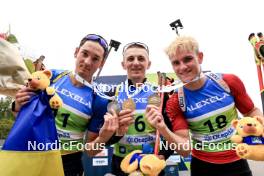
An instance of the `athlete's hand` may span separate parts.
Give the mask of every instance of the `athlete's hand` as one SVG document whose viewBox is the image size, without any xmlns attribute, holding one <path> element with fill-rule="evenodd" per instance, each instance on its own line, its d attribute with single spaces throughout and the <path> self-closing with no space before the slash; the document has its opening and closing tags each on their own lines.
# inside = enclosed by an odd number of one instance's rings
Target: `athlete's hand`
<svg viewBox="0 0 264 176">
<path fill-rule="evenodd" d="M 20 89 L 17 93 L 15 97 L 15 111 L 19 111 L 21 107 L 22 106 L 28 102 L 33 95 L 35 95 L 35 93 L 33 89 L 29 87 L 24 87 Z"/>
<path fill-rule="evenodd" d="M 121 110 L 118 115 L 119 128 L 118 128 L 117 132 L 117 136 L 122 136 L 126 134 L 130 125 L 134 123 L 134 116 L 133 111 L 129 109 L 124 109 L 126 110 Z"/>
<path fill-rule="evenodd" d="M 256 115 L 252 117 L 255 118 L 256 118 L 257 122 L 258 120 L 264 127 L 264 117 L 262 116 Z"/>
<path fill-rule="evenodd" d="M 106 142 L 111 138 L 118 128 L 118 119 L 117 115 L 115 111 L 111 110 L 111 113 L 109 113 L 107 112 L 104 116 L 104 123 L 102 127 L 99 132 L 99 135 L 100 141 L 105 142 Z"/>
<path fill-rule="evenodd" d="M 148 105 L 146 109 L 145 116 L 150 125 L 154 127 L 158 130 L 160 130 L 166 128 L 166 124 L 164 122 L 163 115 L 159 112 L 159 108 L 156 106 L 152 105 Z"/>
<path fill-rule="evenodd" d="M 163 155 L 157 155 L 157 157 L 161 160 L 165 160 L 165 156 Z"/>
</svg>

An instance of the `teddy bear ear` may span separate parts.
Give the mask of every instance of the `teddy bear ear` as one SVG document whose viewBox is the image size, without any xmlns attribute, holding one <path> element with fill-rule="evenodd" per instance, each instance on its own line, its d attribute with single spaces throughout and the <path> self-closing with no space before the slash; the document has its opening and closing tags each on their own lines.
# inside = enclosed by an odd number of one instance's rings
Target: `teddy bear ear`
<svg viewBox="0 0 264 176">
<path fill-rule="evenodd" d="M 254 118 L 262 124 L 263 124 L 263 118 L 260 116 L 256 116 L 252 117 Z"/>
<path fill-rule="evenodd" d="M 52 76 L 52 72 L 49 70 L 44 70 L 43 73 L 48 76 L 48 77 L 50 80 Z"/>
<path fill-rule="evenodd" d="M 233 119 L 231 123 L 234 128 L 236 128 L 236 127 L 238 123 L 238 119 L 234 119 L 234 121 Z"/>
</svg>

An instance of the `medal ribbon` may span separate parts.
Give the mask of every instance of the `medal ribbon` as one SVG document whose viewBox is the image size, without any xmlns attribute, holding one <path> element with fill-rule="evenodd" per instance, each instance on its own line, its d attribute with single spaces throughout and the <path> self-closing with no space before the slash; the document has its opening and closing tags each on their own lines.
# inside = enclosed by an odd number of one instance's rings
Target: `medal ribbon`
<svg viewBox="0 0 264 176">
<path fill-rule="evenodd" d="M 115 100 L 115 96 L 110 96 L 106 95 L 100 91 L 96 83 L 93 82 L 93 80 L 90 82 L 92 83 L 90 83 L 84 79 L 76 73 L 74 73 L 74 78 L 79 82 L 90 88 L 98 95 L 103 98 L 110 100 Z"/>
</svg>

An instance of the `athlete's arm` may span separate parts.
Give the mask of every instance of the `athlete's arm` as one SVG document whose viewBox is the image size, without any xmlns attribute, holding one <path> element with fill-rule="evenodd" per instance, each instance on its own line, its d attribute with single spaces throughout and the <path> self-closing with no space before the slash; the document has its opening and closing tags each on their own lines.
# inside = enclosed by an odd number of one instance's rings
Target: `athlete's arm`
<svg viewBox="0 0 264 176">
<path fill-rule="evenodd" d="M 178 98 L 176 102 L 175 99 L 178 97 L 175 93 L 168 101 L 166 106 L 166 110 L 167 114 L 171 121 L 172 125 L 173 133 L 165 124 L 162 115 L 158 110 L 158 109 L 149 105 L 147 108 L 146 113 L 146 117 L 149 123 L 157 129 L 170 145 L 175 143 L 174 147 L 177 152 L 179 154 L 183 156 L 185 156 L 189 155 L 190 151 L 190 149 L 189 132 L 187 123 L 182 114 L 181 111 L 177 111 L 177 106 L 179 110 L 180 109 L 178 105 Z M 175 148 L 175 144 L 177 147 Z"/>
<path fill-rule="evenodd" d="M 236 75 L 230 74 L 224 74 L 223 76 L 223 80 L 227 83 L 231 91 L 231 93 L 234 97 L 235 101 L 235 104 L 238 110 L 245 116 L 251 116 L 249 117 L 258 116 L 263 116 L 262 112 L 256 107 L 255 107 L 253 102 L 252 100 L 247 93 L 244 85 L 242 81 Z"/>
<path fill-rule="evenodd" d="M 172 125 L 168 116 L 166 112 L 166 104 L 169 98 L 168 94 L 166 94 L 168 93 L 164 94 L 164 100 L 162 109 L 162 113 L 164 120 L 164 121 L 168 128 L 172 131 Z M 163 156 L 163 160 L 164 158 L 165 160 L 170 157 L 170 154 L 171 156 L 174 152 L 175 151 L 170 148 L 161 147 L 159 153 L 160 156 Z M 163 137 L 161 141 L 164 144 L 168 143 L 167 142 Z"/>
<path fill-rule="evenodd" d="M 116 143 L 125 135 L 128 130 L 129 125 L 130 125 L 135 122 L 134 121 L 133 115 L 134 116 L 132 111 L 128 109 L 129 110 L 121 110 L 118 115 L 118 124 L 119 122 L 118 131 L 118 136 L 116 136 L 116 133 L 112 135 L 112 137 L 107 141 L 106 145 L 109 146 Z M 115 96 L 116 92 L 116 86 L 112 91 L 112 89 L 108 92 L 104 92 L 104 94 L 105 94 L 112 97 L 113 96 Z"/>
<path fill-rule="evenodd" d="M 119 142 L 120 139 L 127 133 L 128 129 L 129 126 L 134 123 L 133 112 L 129 109 L 125 110 L 121 110 L 119 114 L 118 115 L 118 128 L 117 133 L 118 131 L 118 136 L 116 136 L 116 132 L 109 140 L 110 141 L 107 141 L 106 145 L 108 146 L 116 143 Z"/>
<path fill-rule="evenodd" d="M 179 154 L 183 156 L 187 156 L 189 155 L 191 150 L 190 143 L 190 138 L 189 133 L 188 124 L 178 103 L 178 93 L 177 95 L 176 93 L 172 95 L 166 104 L 166 113 L 171 122 L 172 127 L 172 131 L 169 131 L 168 133 L 169 135 L 167 141 L 171 143 L 173 143 L 177 145 L 177 149 L 176 150 Z"/>
<path fill-rule="evenodd" d="M 132 118 L 131 111 L 122 113 L 120 112 L 118 116 L 113 110 L 110 115 L 107 111 L 107 106 L 109 102 L 109 101 L 99 96 L 95 95 L 94 97 L 93 106 L 93 113 L 92 117 L 89 122 L 88 127 L 87 141 L 86 144 L 88 148 L 86 148 L 87 154 L 91 156 L 93 156 L 98 153 L 103 149 L 97 146 L 105 146 L 119 141 L 121 137 L 115 137 L 115 135 L 114 135 L 118 128 L 120 124 L 120 120 L 122 120 L 121 126 L 123 123 L 128 125 L 134 121 L 130 122 L 129 122 Z M 92 149 L 94 150 L 89 150 Z"/>
<path fill-rule="evenodd" d="M 30 99 L 33 95 L 37 95 L 36 94 L 32 88 L 26 87 L 21 88 L 18 92 L 17 92 L 15 96 L 15 100 L 12 104 L 12 111 L 14 116 L 18 115 L 17 114 L 17 112 L 19 112 L 21 108 L 24 104 L 28 103 Z"/>
<path fill-rule="evenodd" d="M 118 118 L 115 112 L 113 110 L 112 114 L 108 113 L 104 116 L 104 123 L 102 127 L 99 132 L 99 134 L 91 131 L 88 131 L 86 144 L 85 145 L 85 149 L 87 153 L 89 156 L 93 156 L 95 155 L 104 149 L 105 147 L 106 142 L 109 140 L 116 131 L 118 127 Z"/>
<path fill-rule="evenodd" d="M 111 112 L 113 113 L 106 113 L 105 117 L 104 118 L 104 124 L 101 129 L 100 128 L 99 134 L 95 132 L 89 131 L 87 135 L 86 150 L 88 155 L 90 156 L 94 156 L 107 146 L 115 143 L 119 141 L 123 136 L 115 136 L 115 132 L 117 131 L 119 124 L 119 122 L 117 114 L 113 111 Z M 125 116 L 127 114 L 126 112 Z"/>
</svg>

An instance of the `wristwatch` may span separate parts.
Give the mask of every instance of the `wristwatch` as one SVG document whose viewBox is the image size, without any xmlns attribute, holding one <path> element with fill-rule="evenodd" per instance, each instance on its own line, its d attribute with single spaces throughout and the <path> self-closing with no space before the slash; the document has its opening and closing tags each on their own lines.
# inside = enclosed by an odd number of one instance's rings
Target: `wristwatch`
<svg viewBox="0 0 264 176">
<path fill-rule="evenodd" d="M 16 111 L 15 106 L 15 101 L 13 101 L 11 105 L 11 108 L 12 112 L 17 112 L 19 111 Z"/>
</svg>

